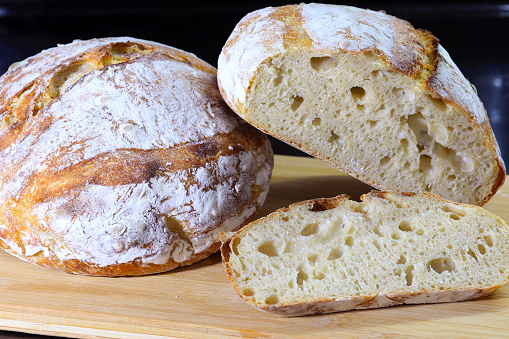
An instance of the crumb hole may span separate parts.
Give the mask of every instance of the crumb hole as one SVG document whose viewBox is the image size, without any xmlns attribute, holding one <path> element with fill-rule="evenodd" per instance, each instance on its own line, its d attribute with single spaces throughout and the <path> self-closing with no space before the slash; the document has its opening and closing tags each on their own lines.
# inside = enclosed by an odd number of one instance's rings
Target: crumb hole
<svg viewBox="0 0 509 339">
<path fill-rule="evenodd" d="M 313 279 L 318 280 L 323 280 L 325 278 L 325 274 L 323 274 L 323 273 L 319 271 L 315 271 L 314 273 L 313 271 Z"/>
<path fill-rule="evenodd" d="M 319 223 L 313 223 L 308 225 L 302 229 L 301 234 L 303 236 L 310 236 L 317 233 L 319 229 Z"/>
<path fill-rule="evenodd" d="M 413 281 L 413 271 L 414 267 L 412 264 L 405 269 L 405 276 L 406 284 L 407 286 L 411 286 Z"/>
<path fill-rule="evenodd" d="M 380 166 L 385 166 L 390 162 L 391 158 L 392 157 L 386 156 L 385 156 L 381 159 L 380 160 Z"/>
<path fill-rule="evenodd" d="M 307 273 L 304 271 L 302 267 L 299 267 L 298 273 L 297 276 L 297 284 L 298 286 L 302 286 L 305 280 L 306 281 L 307 281 L 309 277 Z"/>
<path fill-rule="evenodd" d="M 262 243 L 258 248 L 258 252 L 259 252 L 266 255 L 270 257 L 276 256 L 280 255 L 279 254 L 273 241 L 272 240 Z"/>
<path fill-rule="evenodd" d="M 351 94 L 353 99 L 356 100 L 360 99 L 364 96 L 366 92 L 365 92 L 364 88 L 356 86 L 350 89 Z"/>
<path fill-rule="evenodd" d="M 397 264 L 405 264 L 407 261 L 406 257 L 404 255 L 400 255 L 400 257 L 398 261 L 397 260 Z"/>
<path fill-rule="evenodd" d="M 273 305 L 279 303 L 279 297 L 275 294 L 271 294 L 270 296 L 265 299 L 265 303 L 269 305 Z"/>
<path fill-rule="evenodd" d="M 333 143 L 339 140 L 340 138 L 332 129 L 330 132 L 330 136 L 328 140 L 328 142 L 332 144 Z"/>
<path fill-rule="evenodd" d="M 478 249 L 480 254 L 483 255 L 486 253 L 486 247 L 482 244 L 478 244 Z"/>
<path fill-rule="evenodd" d="M 317 255 L 319 254 L 313 254 L 309 256 L 308 255 L 308 260 L 312 263 L 316 263 L 316 260 L 317 262 L 319 256 Z"/>
<path fill-rule="evenodd" d="M 291 107 L 292 111 L 295 111 L 300 107 L 303 102 L 303 97 L 296 95 L 294 97 L 293 95 L 291 99 L 292 101 Z"/>
<path fill-rule="evenodd" d="M 419 157 L 419 166 L 418 171 L 422 173 L 426 173 L 430 171 L 432 167 L 431 162 L 432 158 L 429 156 L 425 154 L 421 154 Z"/>
<path fill-rule="evenodd" d="M 469 255 L 477 261 L 478 261 L 477 255 L 475 253 L 470 247 L 469 250 L 467 253 Z"/>
<path fill-rule="evenodd" d="M 244 288 L 243 290 L 243 294 L 246 296 L 253 296 L 255 292 L 254 291 L 253 289 L 248 287 L 249 288 Z"/>
<path fill-rule="evenodd" d="M 310 63 L 312 68 L 317 71 L 326 71 L 338 65 L 338 61 L 334 58 L 326 56 L 322 57 L 313 57 L 310 59 Z"/>
<path fill-rule="evenodd" d="M 436 272 L 440 274 L 444 272 L 445 271 L 451 272 L 456 271 L 456 266 L 455 262 L 452 258 L 446 257 L 448 258 L 439 258 L 432 260 L 428 263 L 428 267 L 432 269 Z"/>
<path fill-rule="evenodd" d="M 311 124 L 314 126 L 321 126 L 321 119 L 319 117 L 315 117 L 312 121 Z"/>
<path fill-rule="evenodd" d="M 408 232 L 413 230 L 410 224 L 407 220 L 402 220 L 399 225 L 399 229 L 402 231 Z"/>
<path fill-rule="evenodd" d="M 346 245 L 351 247 L 352 245 L 353 247 L 354 241 L 354 240 L 352 236 L 348 236 L 345 241 L 345 243 Z"/>
<path fill-rule="evenodd" d="M 338 259 L 342 256 L 343 252 L 344 251 L 340 248 L 338 247 L 331 250 L 327 259 L 330 260 L 334 260 Z"/>
</svg>

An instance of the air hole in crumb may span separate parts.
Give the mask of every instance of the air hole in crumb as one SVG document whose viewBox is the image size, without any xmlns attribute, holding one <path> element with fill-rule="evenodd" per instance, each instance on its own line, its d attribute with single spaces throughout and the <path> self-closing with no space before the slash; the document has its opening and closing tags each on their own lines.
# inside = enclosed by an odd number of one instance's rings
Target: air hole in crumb
<svg viewBox="0 0 509 339">
<path fill-rule="evenodd" d="M 478 249 L 480 254 L 483 255 L 486 253 L 486 247 L 482 244 L 478 244 Z"/>
<path fill-rule="evenodd" d="M 319 229 L 319 223 L 313 223 L 308 225 L 302 229 L 301 234 L 303 236 L 310 236 L 317 233 Z"/>
<path fill-rule="evenodd" d="M 295 111 L 300 107 L 303 102 L 303 97 L 296 95 L 294 97 L 293 95 L 291 99 L 292 101 L 291 107 L 292 111 Z"/>
<path fill-rule="evenodd" d="M 391 91 L 392 94 L 396 96 L 401 96 L 405 94 L 405 90 L 401 88 L 393 88 Z"/>
<path fill-rule="evenodd" d="M 456 220 L 460 220 L 460 218 L 457 214 L 453 213 L 451 213 L 450 216 L 451 219 Z"/>
<path fill-rule="evenodd" d="M 304 271 L 302 267 L 299 267 L 298 273 L 297 276 L 297 284 L 298 286 L 302 286 L 304 281 L 307 281 L 309 277 L 307 273 Z"/>
<path fill-rule="evenodd" d="M 234 239 L 230 246 L 231 246 L 231 248 L 234 253 L 234 254 L 238 256 L 239 254 L 238 250 L 238 246 L 240 243 L 240 239 L 238 238 L 234 238 Z"/>
<path fill-rule="evenodd" d="M 284 221 L 289 221 L 289 217 L 287 216 L 283 216 L 281 219 Z"/>
<path fill-rule="evenodd" d="M 465 210 L 458 206 L 452 205 L 445 205 L 440 208 L 445 212 L 451 212 L 457 216 L 462 217 L 466 216 L 467 212 Z M 454 219 L 457 220 L 459 219 Z"/>
<path fill-rule="evenodd" d="M 333 143 L 339 140 L 340 138 L 332 129 L 330 132 L 331 136 L 329 137 L 328 142 L 332 144 Z"/>
<path fill-rule="evenodd" d="M 388 164 L 391 159 L 392 158 L 388 156 L 384 156 L 381 160 L 380 158 L 380 166 L 384 166 Z"/>
<path fill-rule="evenodd" d="M 404 255 L 400 255 L 400 257 L 398 261 L 397 260 L 397 264 L 405 264 L 407 261 L 406 257 Z"/>
<path fill-rule="evenodd" d="M 246 296 L 253 296 L 254 294 L 254 290 L 251 288 L 244 288 L 243 290 L 243 294 Z"/>
<path fill-rule="evenodd" d="M 276 256 L 280 255 L 279 254 L 273 241 L 271 240 L 272 241 L 267 241 L 258 246 L 258 252 L 259 252 L 266 255 L 270 257 Z"/>
<path fill-rule="evenodd" d="M 331 250 L 327 259 L 330 260 L 334 260 L 338 259 L 342 256 L 344 251 L 340 248 L 338 247 Z"/>
<path fill-rule="evenodd" d="M 405 269 L 405 276 L 406 284 L 407 286 L 411 286 L 413 281 L 413 271 L 414 267 L 412 264 Z"/>
<path fill-rule="evenodd" d="M 353 247 L 354 241 L 354 240 L 352 236 L 348 236 L 345 241 L 345 243 L 346 245 L 351 247 L 352 245 Z"/>
<path fill-rule="evenodd" d="M 271 295 L 265 299 L 265 303 L 269 305 L 273 305 L 278 303 L 279 301 L 279 297 L 275 294 L 273 294 Z"/>
<path fill-rule="evenodd" d="M 319 255 L 318 257 L 318 254 L 313 254 L 309 256 L 308 255 L 308 259 L 311 263 L 315 263 L 318 259 Z"/>
<path fill-rule="evenodd" d="M 416 232 L 417 235 L 423 235 L 424 234 L 424 230 L 420 228 L 420 230 L 419 228 Z"/>
<path fill-rule="evenodd" d="M 452 258 L 446 257 L 448 258 L 439 258 L 432 260 L 428 263 L 428 267 L 432 269 L 436 272 L 440 274 L 444 272 L 445 271 L 451 272 L 456 271 L 456 266 L 455 262 Z"/>
<path fill-rule="evenodd" d="M 365 95 L 365 91 L 362 87 L 354 86 L 356 87 L 352 87 L 350 90 L 352 97 L 355 100 L 360 99 Z"/>
<path fill-rule="evenodd" d="M 399 229 L 402 231 L 408 232 L 413 230 L 411 225 L 410 224 L 407 220 L 402 220 L 399 225 Z"/>
<path fill-rule="evenodd" d="M 363 112 L 365 108 L 365 106 L 360 104 L 357 105 L 357 110 L 361 112 Z"/>
<path fill-rule="evenodd" d="M 312 57 L 310 60 L 310 64 L 313 69 L 317 71 L 326 71 L 338 65 L 338 61 L 334 58 L 326 56 L 322 57 Z"/>
<path fill-rule="evenodd" d="M 321 126 L 321 119 L 319 117 L 315 117 L 312 121 L 311 124 L 314 126 Z"/>
<path fill-rule="evenodd" d="M 487 236 L 484 237 L 484 238 L 486 242 L 486 244 L 490 247 L 494 246 L 493 245 L 493 240 L 491 236 L 489 235 Z"/>
<path fill-rule="evenodd" d="M 395 233 L 392 233 L 391 237 L 396 240 L 399 240 L 400 239 L 400 235 L 398 233 L 394 232 Z"/>
<path fill-rule="evenodd" d="M 477 261 L 478 261 L 478 258 L 474 251 L 470 248 L 469 249 L 467 253 L 469 255 Z"/>
<path fill-rule="evenodd" d="M 319 271 L 315 271 L 314 273 L 313 271 L 313 279 L 318 280 L 323 280 L 325 278 L 325 274 L 323 274 L 323 273 Z"/>
<path fill-rule="evenodd" d="M 429 156 L 425 154 L 421 154 L 419 157 L 419 166 L 418 171 L 422 173 L 426 173 L 430 171 L 432 167 L 431 162 L 432 158 Z"/>
</svg>

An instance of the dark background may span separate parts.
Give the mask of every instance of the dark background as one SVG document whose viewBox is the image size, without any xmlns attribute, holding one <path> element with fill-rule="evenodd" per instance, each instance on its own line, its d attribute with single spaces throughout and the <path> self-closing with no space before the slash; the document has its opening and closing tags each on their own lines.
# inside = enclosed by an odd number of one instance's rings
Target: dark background
<svg viewBox="0 0 509 339">
<path fill-rule="evenodd" d="M 245 14 L 263 7 L 286 5 L 287 1 L 240 1 L 233 2 L 159 1 L 145 0 L 133 2 L 126 1 L 112 2 L 90 0 L 84 1 L 0 0 L 0 74 L 4 73 L 10 64 L 62 43 L 68 43 L 74 40 L 116 36 L 129 36 L 161 42 L 193 53 L 216 67 L 217 58 L 223 45 L 236 24 Z M 437 36 L 466 77 L 475 85 L 488 113 L 489 118 L 502 151 L 505 162 L 509 161 L 509 45 L 509 2 L 493 1 L 428 1 L 344 1 L 340 4 L 385 11 L 388 13 L 409 21 L 417 28 L 427 29 Z M 304 154 L 280 142 L 272 140 L 276 153 L 302 155 Z M 37 338 L 31 335 L 0 332 L 0 338 Z M 330 1 L 320 1 L 326 3 L 335 3 Z"/>
<path fill-rule="evenodd" d="M 245 14 L 263 7 L 285 5 L 287 1 L 243 1 L 229 2 L 205 1 L 201 3 L 194 1 L 154 1 L 150 0 L 113 2 L 97 1 L 0 0 L 0 74 L 4 73 L 12 62 L 18 61 L 61 43 L 68 43 L 76 39 L 85 39 L 115 36 L 129 36 L 161 42 L 193 53 L 216 67 L 217 58 L 223 45 L 236 24 Z M 509 125 L 508 115 L 509 93 L 509 5 L 499 1 L 430 1 L 425 2 L 389 1 L 343 1 L 342 4 L 383 11 L 409 21 L 417 28 L 427 29 L 437 36 L 466 77 L 475 85 L 485 106 L 506 162 L 509 160 L 509 136 L 506 130 Z M 280 142 L 272 140 L 276 153 L 304 155 L 304 154 Z M 321 1 L 325 3 L 335 3 L 332 1 Z"/>
</svg>

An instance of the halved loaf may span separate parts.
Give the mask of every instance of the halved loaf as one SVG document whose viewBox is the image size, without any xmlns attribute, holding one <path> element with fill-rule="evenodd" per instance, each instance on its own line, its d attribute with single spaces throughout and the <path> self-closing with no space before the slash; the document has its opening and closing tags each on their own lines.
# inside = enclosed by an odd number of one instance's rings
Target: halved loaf
<svg viewBox="0 0 509 339">
<path fill-rule="evenodd" d="M 236 291 L 245 301 L 262 310 L 282 316 L 295 316 L 407 304 L 450 302 L 474 299 L 489 295 L 509 280 L 509 229 L 502 219 L 480 207 L 450 202 L 431 193 L 411 194 L 398 194 L 373 191 L 361 198 L 362 202 L 351 201 L 345 196 L 301 202 L 279 210 L 246 226 L 224 242 L 222 246 L 223 264 Z"/>
<path fill-rule="evenodd" d="M 382 13 L 345 6 L 309 4 L 260 9 L 244 17 L 236 27 L 224 47 L 218 61 L 218 83 L 223 96 L 231 108 L 252 125 L 378 188 L 399 192 L 432 192 L 454 201 L 482 205 L 494 194 L 504 181 L 505 167 L 484 108 L 473 87 L 465 78 L 435 37 L 426 31 L 415 29 L 407 22 Z"/>
</svg>

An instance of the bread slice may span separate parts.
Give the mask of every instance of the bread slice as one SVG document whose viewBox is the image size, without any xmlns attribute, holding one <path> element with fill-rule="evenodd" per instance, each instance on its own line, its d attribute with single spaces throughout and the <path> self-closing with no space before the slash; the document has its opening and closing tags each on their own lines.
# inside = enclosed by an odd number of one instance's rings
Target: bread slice
<svg viewBox="0 0 509 339">
<path fill-rule="evenodd" d="M 226 43 L 218 60 L 218 83 L 223 96 L 231 108 L 252 125 L 334 166 L 375 187 L 394 192 L 433 192 L 453 201 L 483 205 L 505 181 L 505 167 L 484 108 L 473 87 L 465 78 L 435 37 L 426 31 L 415 29 L 407 22 L 381 12 L 336 5 L 307 4 L 262 9 L 249 14 L 240 21 Z"/>
<path fill-rule="evenodd" d="M 361 197 L 361 202 L 350 201 L 347 196 L 301 202 L 279 210 L 246 226 L 228 239 L 222 245 L 223 264 L 236 292 L 247 302 L 259 309 L 282 316 L 295 316 L 408 304 L 451 302 L 474 299 L 489 295 L 509 280 L 509 229 L 502 219 L 480 207 L 450 202 L 431 193 L 411 194 L 397 194 L 374 191 Z"/>
</svg>

